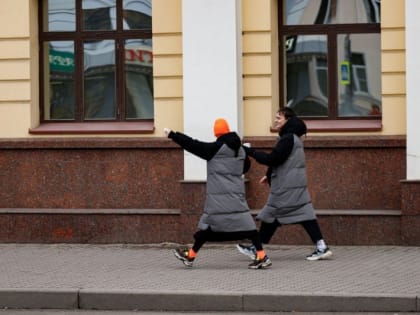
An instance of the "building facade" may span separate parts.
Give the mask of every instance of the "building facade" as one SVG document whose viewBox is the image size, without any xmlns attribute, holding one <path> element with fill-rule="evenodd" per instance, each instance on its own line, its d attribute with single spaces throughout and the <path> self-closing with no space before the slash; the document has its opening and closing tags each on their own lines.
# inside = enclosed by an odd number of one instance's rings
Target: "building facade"
<svg viewBox="0 0 420 315">
<path fill-rule="evenodd" d="M 417 93 L 419 45 L 416 40 L 420 25 L 415 16 L 420 4 L 414 0 L 129 0 L 4 0 L 0 4 L 0 206 L 0 242 L 150 243 L 190 241 L 200 215 L 205 195 L 205 163 L 182 150 L 164 137 L 163 127 L 184 132 L 195 138 L 213 141 L 212 126 L 214 119 L 224 116 L 245 141 L 262 150 L 270 150 L 278 137 L 271 127 L 274 115 L 279 107 L 290 106 L 307 122 L 309 134 L 304 138 L 310 193 L 326 238 L 333 245 L 420 245 L 420 156 Z M 249 206 L 257 212 L 264 204 L 269 191 L 257 181 L 265 172 L 265 168 L 254 162 L 245 179 Z M 274 244 L 310 244 L 300 226 L 287 226 L 275 235 Z"/>
</svg>

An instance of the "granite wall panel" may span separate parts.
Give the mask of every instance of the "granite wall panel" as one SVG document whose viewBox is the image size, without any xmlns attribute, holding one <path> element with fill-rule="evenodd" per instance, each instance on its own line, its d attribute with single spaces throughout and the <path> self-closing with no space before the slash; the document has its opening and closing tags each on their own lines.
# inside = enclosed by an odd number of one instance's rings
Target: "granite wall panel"
<svg viewBox="0 0 420 315">
<path fill-rule="evenodd" d="M 183 180 L 183 151 L 168 139 L 124 138 L 54 139 L 0 139 L 0 211 L 0 242 L 147 243 L 166 242 L 191 243 L 202 211 L 205 198 L 205 182 L 187 182 Z M 402 210 L 403 215 L 419 215 L 419 185 L 405 185 L 400 181 L 405 179 L 405 137 L 308 137 L 304 139 L 309 187 L 315 209 L 337 210 L 337 214 L 320 216 L 320 223 L 325 237 L 332 244 L 354 245 L 363 244 L 396 244 L 407 242 L 420 243 L 417 221 L 403 220 L 398 216 L 340 215 L 339 210 Z M 264 206 L 270 188 L 258 182 L 267 169 L 253 160 L 251 169 L 246 175 L 247 198 L 251 209 L 259 210 Z M 310 244 L 309 238 L 299 225 L 281 227 L 272 242 L 282 244 Z M 247 138 L 254 148 L 268 152 L 276 142 L 276 137 L 262 138 Z M 179 209 L 181 214 L 125 214 L 124 209 Z M 89 213 L 89 209 L 113 209 L 112 214 Z M 50 213 L 25 213 L 25 209 L 48 209 Z M 61 209 L 85 209 L 85 213 L 61 213 Z M 9 213 L 7 209 L 24 209 L 19 213 Z"/>
</svg>

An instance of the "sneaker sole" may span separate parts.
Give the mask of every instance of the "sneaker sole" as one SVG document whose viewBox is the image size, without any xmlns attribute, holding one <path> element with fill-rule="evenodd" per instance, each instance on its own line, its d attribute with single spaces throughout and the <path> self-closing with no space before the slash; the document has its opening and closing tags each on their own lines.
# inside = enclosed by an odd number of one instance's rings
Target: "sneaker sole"
<svg viewBox="0 0 420 315">
<path fill-rule="evenodd" d="M 252 260 L 256 259 L 255 258 L 255 254 L 251 254 L 243 249 L 243 248 L 238 245 L 236 245 L 236 247 L 240 253 L 248 257 Z"/>
<path fill-rule="evenodd" d="M 257 270 L 262 269 L 266 269 L 270 268 L 272 264 L 267 264 L 269 265 L 254 266 L 249 267 L 249 269 Z"/>
<path fill-rule="evenodd" d="M 178 254 L 179 253 L 175 250 L 171 251 L 173 252 L 174 256 L 178 259 L 182 261 L 185 266 L 191 267 L 193 266 L 193 262 L 188 261 L 186 258 Z"/>
<path fill-rule="evenodd" d="M 327 251 L 327 252 L 319 256 L 313 257 L 306 257 L 306 260 L 311 261 L 324 260 L 330 258 L 332 256 L 332 252 L 331 251 Z"/>
<path fill-rule="evenodd" d="M 272 262 L 270 261 L 265 263 L 264 263 L 258 266 L 250 266 L 247 268 L 256 270 L 259 269 L 266 269 L 272 266 Z"/>
</svg>

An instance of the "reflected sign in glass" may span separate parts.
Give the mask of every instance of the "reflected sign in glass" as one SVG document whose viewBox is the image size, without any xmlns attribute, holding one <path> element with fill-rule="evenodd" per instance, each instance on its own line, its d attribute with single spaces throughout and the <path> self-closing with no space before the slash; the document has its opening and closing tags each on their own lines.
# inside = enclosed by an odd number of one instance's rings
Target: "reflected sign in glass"
<svg viewBox="0 0 420 315">
<path fill-rule="evenodd" d="M 314 116 L 323 117 L 328 115 L 328 76 L 327 53 L 327 35 L 299 35 L 297 36 L 289 36 L 285 38 L 286 47 L 287 75 L 286 81 L 287 89 L 287 106 L 293 109 L 298 115 L 305 116 Z"/>
<path fill-rule="evenodd" d="M 126 105 L 127 111 L 126 115 L 128 119 L 153 119 L 153 63 L 152 44 L 151 39 L 147 40 L 141 40 L 131 39 L 125 41 L 125 75 L 126 97 Z"/>
<path fill-rule="evenodd" d="M 350 84 L 350 63 L 347 61 L 343 61 L 340 66 L 340 82 L 342 85 L 346 85 Z"/>
<path fill-rule="evenodd" d="M 75 91 L 74 73 L 75 69 L 74 50 L 74 41 L 52 41 L 44 43 L 44 54 L 48 54 L 49 66 L 48 76 L 45 76 L 44 89 L 44 95 L 50 97 L 45 97 L 44 112 L 44 119 L 50 119 L 69 120 L 74 119 Z"/>
<path fill-rule="evenodd" d="M 374 34 L 339 34 L 337 38 L 337 60 L 340 67 L 339 79 L 337 83 L 338 90 L 339 116 L 366 116 L 377 115 L 381 108 L 381 58 L 377 48 L 380 47 L 380 34 Z"/>
<path fill-rule="evenodd" d="M 49 59 L 50 69 L 53 73 L 54 71 L 59 72 L 73 72 L 74 70 L 74 53 L 70 52 L 62 51 L 58 51 L 50 48 L 49 53 Z"/>
</svg>

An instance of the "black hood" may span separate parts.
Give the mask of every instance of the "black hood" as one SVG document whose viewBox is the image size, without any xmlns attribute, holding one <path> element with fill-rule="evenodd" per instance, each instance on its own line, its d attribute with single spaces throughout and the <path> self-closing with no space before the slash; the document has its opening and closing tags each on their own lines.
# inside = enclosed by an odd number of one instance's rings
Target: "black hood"
<svg viewBox="0 0 420 315">
<path fill-rule="evenodd" d="M 216 142 L 221 144 L 222 145 L 223 143 L 227 145 L 230 148 L 235 151 L 235 157 L 238 153 L 239 148 L 242 146 L 241 140 L 237 134 L 238 133 L 233 132 L 229 132 L 217 138 Z"/>
<path fill-rule="evenodd" d="M 304 121 L 299 118 L 295 116 L 293 116 L 288 119 L 285 125 L 281 129 L 279 133 L 280 137 L 286 134 L 295 134 L 300 137 L 305 134 L 306 134 L 307 130 L 306 123 L 305 125 Z"/>
</svg>

